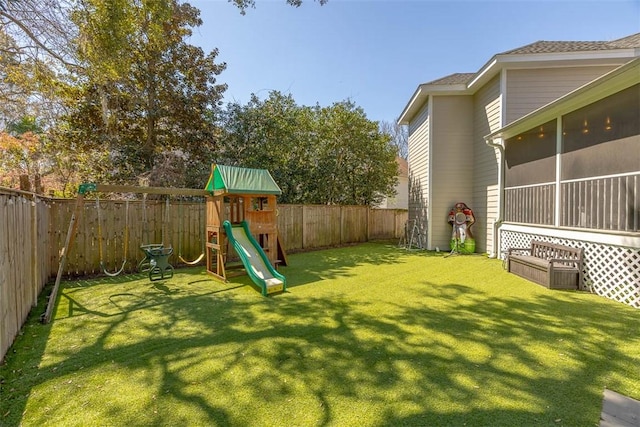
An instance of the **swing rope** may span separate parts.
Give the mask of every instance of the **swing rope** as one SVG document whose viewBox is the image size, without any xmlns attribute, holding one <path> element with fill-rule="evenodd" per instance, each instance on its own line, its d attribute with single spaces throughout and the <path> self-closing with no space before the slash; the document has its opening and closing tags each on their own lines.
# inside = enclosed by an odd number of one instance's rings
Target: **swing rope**
<svg viewBox="0 0 640 427">
<path fill-rule="evenodd" d="M 188 265 L 195 265 L 201 262 L 205 255 L 205 250 L 204 239 L 202 240 L 203 246 L 203 250 L 199 257 L 193 261 L 188 261 L 183 258 L 181 252 L 182 241 L 183 225 L 183 204 L 181 199 L 179 206 L 180 211 L 179 212 L 180 224 L 179 224 L 178 247 L 178 259 L 182 262 Z"/>
<path fill-rule="evenodd" d="M 129 225 L 129 217 L 128 213 L 129 209 L 129 203 L 127 200 L 125 203 L 125 219 L 124 242 L 124 247 L 123 262 L 121 268 L 117 271 L 113 273 L 109 272 L 106 268 L 104 264 L 103 249 L 103 240 L 101 222 L 102 224 L 101 214 L 101 210 L 99 200 L 99 196 L 96 199 L 96 204 L 98 220 L 98 228 L 99 252 L 100 266 L 104 274 L 108 276 L 113 277 L 117 276 L 122 273 L 127 262 L 126 256 L 128 249 Z"/>
</svg>

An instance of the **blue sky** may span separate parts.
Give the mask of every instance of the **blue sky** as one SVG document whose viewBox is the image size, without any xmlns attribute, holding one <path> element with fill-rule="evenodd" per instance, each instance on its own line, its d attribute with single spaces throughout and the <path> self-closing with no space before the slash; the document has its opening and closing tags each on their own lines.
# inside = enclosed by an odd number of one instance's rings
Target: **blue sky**
<svg viewBox="0 0 640 427">
<path fill-rule="evenodd" d="M 363 108 L 370 120 L 395 121 L 418 85 L 457 72 L 476 72 L 495 54 L 541 40 L 611 40 L 640 32 L 640 0 L 507 1 L 359 0 L 330 0 L 323 7 L 312 0 L 305 0 L 300 8 L 291 7 L 283 0 L 256 0 L 257 6 L 242 16 L 237 8 L 225 0 L 190 0 L 191 4 L 201 10 L 203 25 L 195 30 L 190 43 L 201 46 L 206 52 L 219 48 L 218 60 L 228 64 L 218 81 L 229 84 L 224 100 L 247 103 L 252 92 L 264 99 L 272 89 L 291 94 L 299 105 L 329 105 L 349 98 Z"/>
</svg>

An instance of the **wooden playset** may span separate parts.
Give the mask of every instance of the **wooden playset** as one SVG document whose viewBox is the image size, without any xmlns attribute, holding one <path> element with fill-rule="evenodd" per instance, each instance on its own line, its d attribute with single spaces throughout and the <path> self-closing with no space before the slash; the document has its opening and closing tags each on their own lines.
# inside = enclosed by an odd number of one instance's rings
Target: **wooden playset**
<svg viewBox="0 0 640 427">
<path fill-rule="evenodd" d="M 219 165 L 213 165 L 211 174 L 205 190 L 210 194 L 206 199 L 206 263 L 208 272 L 225 281 L 233 268 L 243 266 L 231 264 L 232 259 L 240 257 L 229 243 L 229 237 L 225 231 L 224 222 L 236 225 L 246 222 L 251 234 L 272 266 L 287 265 L 286 255 L 278 238 L 276 196 L 282 194 L 280 189 L 268 171 L 263 169 L 252 169 Z M 245 269 L 252 267 L 245 265 Z"/>
</svg>

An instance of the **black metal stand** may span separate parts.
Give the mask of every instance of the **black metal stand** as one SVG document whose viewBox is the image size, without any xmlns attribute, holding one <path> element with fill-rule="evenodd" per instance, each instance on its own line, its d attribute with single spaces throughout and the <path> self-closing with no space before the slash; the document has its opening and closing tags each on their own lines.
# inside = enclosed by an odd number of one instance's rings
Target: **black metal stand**
<svg viewBox="0 0 640 427">
<path fill-rule="evenodd" d="M 455 237 L 454 241 L 455 241 L 454 247 L 452 249 L 449 254 L 444 257 L 448 257 L 454 255 L 460 255 L 459 248 L 459 237 Z"/>
</svg>

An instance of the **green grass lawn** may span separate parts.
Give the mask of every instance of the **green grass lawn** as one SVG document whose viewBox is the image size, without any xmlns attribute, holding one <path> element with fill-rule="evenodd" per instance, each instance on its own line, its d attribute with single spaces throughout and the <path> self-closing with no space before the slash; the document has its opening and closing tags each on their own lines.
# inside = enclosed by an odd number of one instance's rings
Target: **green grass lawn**
<svg viewBox="0 0 640 427">
<path fill-rule="evenodd" d="M 144 275 L 63 282 L 54 318 L 48 326 L 38 323 L 44 300 L 27 323 L 1 368 L 0 424 L 32 426 L 188 426 L 598 426 L 605 387 L 640 399 L 640 311 L 595 295 L 579 292 L 551 291 L 503 271 L 501 262 L 478 255 L 446 257 L 441 253 L 404 251 L 391 245 L 369 243 L 352 247 L 289 255 L 290 266 L 281 269 L 290 284 L 287 293 L 267 298 L 260 296 L 245 275 L 225 284 L 214 280 L 201 268 L 179 269 L 172 279 L 151 283 Z"/>
</svg>

